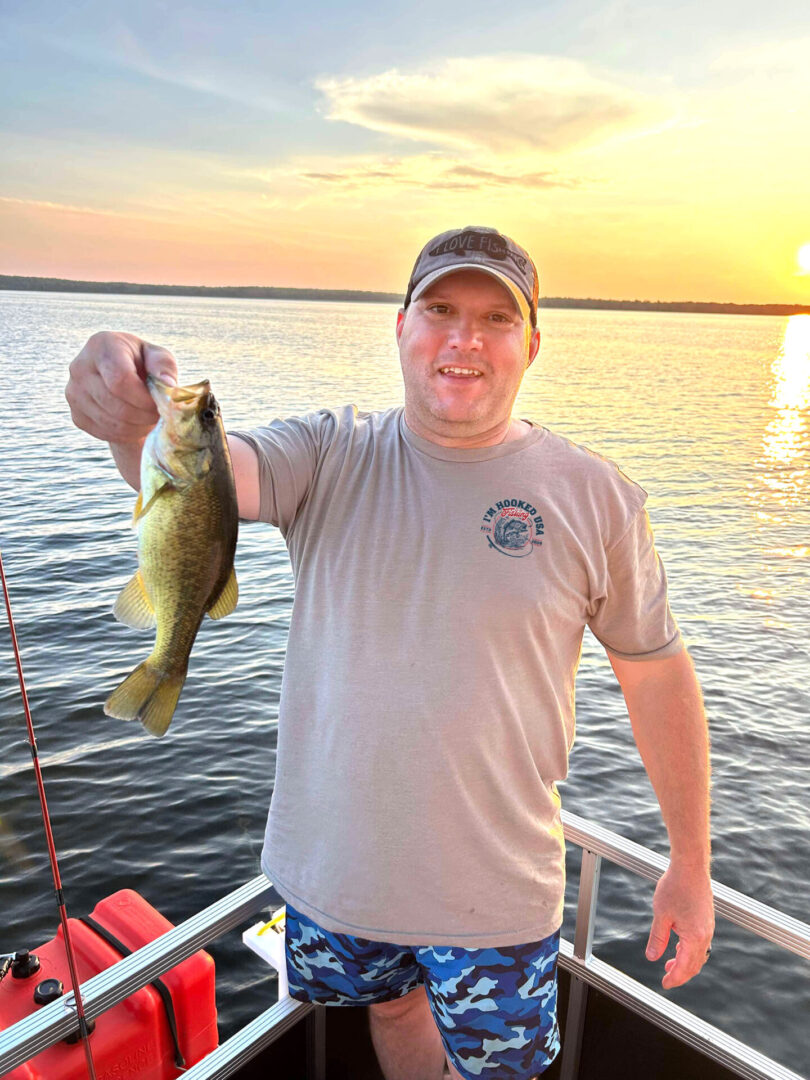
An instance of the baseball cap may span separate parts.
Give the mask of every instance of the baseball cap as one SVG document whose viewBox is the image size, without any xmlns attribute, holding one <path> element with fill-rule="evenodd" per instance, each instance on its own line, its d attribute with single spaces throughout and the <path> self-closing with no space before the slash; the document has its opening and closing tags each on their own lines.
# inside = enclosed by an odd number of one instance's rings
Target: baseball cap
<svg viewBox="0 0 810 1080">
<path fill-rule="evenodd" d="M 432 284 L 448 274 L 464 269 L 473 269 L 487 272 L 507 287 L 514 298 L 524 319 L 529 318 L 532 326 L 536 326 L 539 285 L 536 267 L 527 252 L 512 240 L 494 228 L 479 226 L 467 226 L 441 233 L 427 243 L 416 260 L 409 282 L 403 306 L 407 308 L 411 301 L 418 299 Z"/>
</svg>

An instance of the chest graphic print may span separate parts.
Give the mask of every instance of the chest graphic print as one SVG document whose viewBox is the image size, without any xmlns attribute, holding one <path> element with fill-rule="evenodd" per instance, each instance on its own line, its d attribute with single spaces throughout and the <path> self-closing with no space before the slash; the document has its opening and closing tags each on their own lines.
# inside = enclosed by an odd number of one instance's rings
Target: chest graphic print
<svg viewBox="0 0 810 1080">
<path fill-rule="evenodd" d="M 490 548 L 508 557 L 524 557 L 530 554 L 537 546 L 541 546 L 544 530 L 543 519 L 535 507 L 526 500 L 512 498 L 498 501 L 487 509 L 483 516 L 481 530 L 485 535 Z"/>
</svg>

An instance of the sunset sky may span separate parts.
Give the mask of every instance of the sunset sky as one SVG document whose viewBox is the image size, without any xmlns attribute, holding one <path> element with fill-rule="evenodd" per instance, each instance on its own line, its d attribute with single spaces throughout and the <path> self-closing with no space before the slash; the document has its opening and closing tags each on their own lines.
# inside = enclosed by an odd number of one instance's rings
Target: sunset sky
<svg viewBox="0 0 810 1080">
<path fill-rule="evenodd" d="M 739 0 L 683 0 L 679 3 L 447 0 L 386 5 L 370 0 L 283 3 L 89 0 L 3 0 L 0 9 L 0 273 L 165 283 L 282 285 L 403 291 L 414 257 L 429 236 L 454 225 L 494 224 L 530 249 L 539 265 L 542 294 L 560 296 L 810 303 L 810 260 L 797 257 L 810 238 L 810 6 L 803 0 L 765 4 Z"/>
</svg>

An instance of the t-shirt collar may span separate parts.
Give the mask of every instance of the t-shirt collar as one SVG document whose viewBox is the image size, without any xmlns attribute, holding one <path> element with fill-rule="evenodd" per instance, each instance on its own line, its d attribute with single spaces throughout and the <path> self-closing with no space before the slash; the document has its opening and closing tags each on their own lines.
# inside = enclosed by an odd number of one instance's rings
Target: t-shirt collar
<svg viewBox="0 0 810 1080">
<path fill-rule="evenodd" d="M 505 457 L 523 450 L 535 444 L 545 436 L 547 429 L 535 424 L 530 420 L 525 420 L 532 428 L 520 438 L 489 446 L 474 448 L 463 448 L 447 447 L 433 442 L 418 435 L 410 429 L 406 422 L 403 407 L 400 412 L 399 424 L 402 437 L 407 444 L 416 450 L 429 456 L 440 460 L 460 462 L 477 462 Z"/>
</svg>

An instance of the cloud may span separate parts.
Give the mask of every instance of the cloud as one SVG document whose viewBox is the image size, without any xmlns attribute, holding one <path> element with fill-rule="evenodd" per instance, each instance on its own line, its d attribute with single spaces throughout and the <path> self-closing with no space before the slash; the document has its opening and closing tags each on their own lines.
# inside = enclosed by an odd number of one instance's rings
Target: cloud
<svg viewBox="0 0 810 1080">
<path fill-rule="evenodd" d="M 253 85 L 249 85 L 250 71 L 240 70 L 238 79 L 224 62 L 215 67 L 215 60 L 205 55 L 199 56 L 178 51 L 177 55 L 160 56 L 143 43 L 132 29 L 119 20 L 100 30 L 96 42 L 46 32 L 38 39 L 51 48 L 83 62 L 107 67 L 119 71 L 131 72 L 158 83 L 237 104 L 244 107 L 277 113 L 283 108 L 277 97 L 268 94 L 265 78 L 261 78 Z"/>
<path fill-rule="evenodd" d="M 163 204 L 150 204 L 144 201 L 129 205 L 120 210 L 113 210 L 103 207 L 34 199 L 0 196 L 0 208 L 7 206 L 21 215 L 28 212 L 38 215 L 84 216 L 96 218 L 113 219 L 119 222 L 150 222 L 156 224 L 177 224 L 182 217 L 198 220 L 202 209 L 196 203 L 189 211 L 177 202 L 168 200 Z M 217 216 L 217 207 L 204 206 L 204 213 L 209 216 Z M 237 211 L 230 213 L 224 210 L 219 212 L 232 220 L 237 216 Z"/>
<path fill-rule="evenodd" d="M 284 172 L 310 184 L 340 190 L 414 188 L 455 191 L 476 191 L 511 188 L 530 190 L 554 188 L 578 188 L 592 183 L 588 179 L 565 175 L 549 170 L 524 170 L 517 166 L 510 168 L 507 162 L 501 162 L 499 166 L 486 168 L 440 154 L 434 153 L 399 158 L 389 157 L 383 158 L 369 157 L 350 159 L 338 162 L 299 163 L 290 174 L 289 165 Z"/>
<path fill-rule="evenodd" d="M 105 209 L 86 206 L 79 206 L 42 200 L 25 199 L 5 196 L 0 196 L 0 204 L 41 211 L 51 211 L 63 213 L 80 214 L 118 218 L 131 218 L 131 214 Z"/>
<path fill-rule="evenodd" d="M 448 59 L 431 68 L 404 74 L 395 68 L 366 78 L 320 78 L 315 85 L 326 96 L 326 116 L 392 135 L 449 146 L 485 148 L 494 153 L 521 153 L 538 150 L 556 152 L 663 121 L 667 112 L 662 102 L 631 89 L 604 75 L 595 74 L 579 61 L 561 57 L 521 54 Z"/>
<path fill-rule="evenodd" d="M 457 165 L 447 170 L 448 174 L 465 179 L 472 185 L 482 187 L 491 186 L 514 186 L 528 188 L 551 188 L 555 187 L 574 188 L 583 186 L 587 181 L 579 178 L 562 176 L 549 171 L 533 172 L 507 172 L 501 173 L 468 165 Z"/>
</svg>

